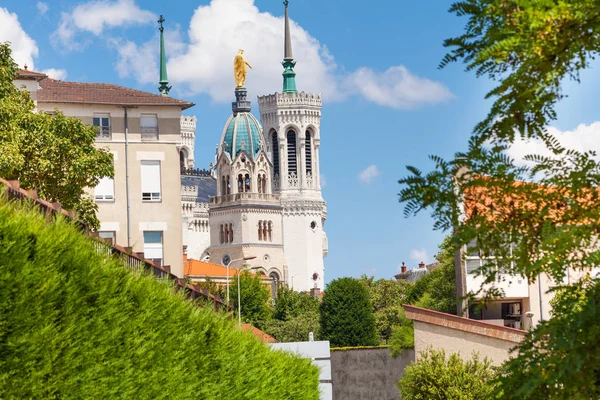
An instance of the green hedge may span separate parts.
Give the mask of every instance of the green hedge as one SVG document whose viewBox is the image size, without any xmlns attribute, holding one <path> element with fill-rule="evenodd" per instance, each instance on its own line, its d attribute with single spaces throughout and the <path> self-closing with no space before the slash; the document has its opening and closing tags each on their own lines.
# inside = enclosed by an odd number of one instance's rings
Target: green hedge
<svg viewBox="0 0 600 400">
<path fill-rule="evenodd" d="M 0 398 L 177 399 L 319 399 L 318 370 L 309 360 L 271 350 L 251 335 L 242 332 L 225 316 L 197 306 L 174 292 L 171 282 L 157 280 L 143 273 L 133 273 L 117 260 L 99 256 L 93 251 L 92 242 L 62 218 L 50 224 L 37 212 L 6 201 L 0 195 Z"/>
</svg>

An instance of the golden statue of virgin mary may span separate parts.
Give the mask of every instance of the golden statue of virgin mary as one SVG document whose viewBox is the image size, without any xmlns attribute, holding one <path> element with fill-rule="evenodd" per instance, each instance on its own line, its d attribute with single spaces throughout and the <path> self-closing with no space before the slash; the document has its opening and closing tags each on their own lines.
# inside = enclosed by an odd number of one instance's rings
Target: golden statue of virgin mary
<svg viewBox="0 0 600 400">
<path fill-rule="evenodd" d="M 234 76 L 236 83 L 236 88 L 243 88 L 245 83 L 246 77 L 246 66 L 252 69 L 252 66 L 247 62 L 243 56 L 244 50 L 240 49 L 234 59 Z"/>
</svg>

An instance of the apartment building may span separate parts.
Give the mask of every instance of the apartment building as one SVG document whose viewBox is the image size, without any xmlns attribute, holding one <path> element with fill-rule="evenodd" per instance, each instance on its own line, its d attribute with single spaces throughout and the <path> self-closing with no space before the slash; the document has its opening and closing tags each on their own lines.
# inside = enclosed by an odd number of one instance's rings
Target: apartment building
<svg viewBox="0 0 600 400">
<path fill-rule="evenodd" d="M 84 122 L 97 127 L 97 146 L 107 148 L 114 156 L 115 179 L 104 178 L 97 187 L 90 190 L 99 206 L 98 217 L 101 222 L 100 235 L 123 246 L 132 247 L 134 252 L 143 252 L 146 258 L 156 260 L 171 267 L 171 271 L 178 276 L 183 277 L 182 209 L 180 171 L 182 165 L 189 165 L 192 155 L 184 148 L 181 127 L 185 120 L 181 112 L 191 107 L 192 103 L 175 99 L 167 95 L 159 95 L 110 84 L 98 83 L 66 82 L 52 79 L 43 74 L 21 69 L 15 84 L 20 87 L 24 85 L 36 102 L 37 110 L 52 113 L 56 108 L 66 115 L 78 118 Z"/>
</svg>

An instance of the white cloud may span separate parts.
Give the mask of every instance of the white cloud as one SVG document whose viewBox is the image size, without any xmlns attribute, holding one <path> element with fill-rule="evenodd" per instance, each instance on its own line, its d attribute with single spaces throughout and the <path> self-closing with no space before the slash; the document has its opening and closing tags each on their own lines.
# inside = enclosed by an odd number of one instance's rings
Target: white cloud
<svg viewBox="0 0 600 400">
<path fill-rule="evenodd" d="M 276 17 L 257 8 L 252 0 L 212 0 L 208 5 L 198 6 L 191 19 L 186 43 L 180 42 L 177 49 L 167 46 L 169 77 L 175 88 L 191 94 L 208 93 L 216 102 L 229 102 L 233 97 L 234 84 L 232 63 L 239 48 L 244 49 L 244 55 L 254 69 L 248 71 L 246 85 L 249 91 L 249 98 L 254 99 L 257 94 L 266 94 L 281 90 L 283 69 L 281 65 L 283 54 L 283 16 Z M 411 108 L 442 101 L 454 97 L 443 84 L 415 76 L 403 66 L 393 67 L 382 73 L 377 73 L 368 68 L 362 68 L 351 74 L 346 73 L 336 65 L 335 60 L 326 47 L 295 22 L 291 21 L 291 30 L 293 54 L 297 62 L 295 69 L 298 90 L 324 94 L 324 101 L 341 100 L 353 95 L 358 95 L 378 104 L 398 108 Z M 149 73 L 136 74 L 136 64 L 141 62 L 149 69 L 148 58 L 141 60 L 139 56 L 148 56 L 149 50 L 158 51 L 156 38 L 145 44 L 127 43 L 127 49 L 121 49 L 116 67 L 120 76 L 136 76 L 141 84 L 149 82 Z M 153 64 L 152 81 L 156 80 L 158 56 L 153 54 Z"/>
<path fill-rule="evenodd" d="M 548 132 L 556 138 L 566 149 L 574 149 L 581 152 L 585 151 L 594 150 L 600 155 L 600 120 L 589 125 L 581 124 L 577 126 L 575 130 L 562 132 L 553 127 L 548 127 Z M 527 155 L 531 155 L 535 154 L 543 156 L 552 156 L 552 154 L 540 140 L 524 140 L 517 138 L 507 151 L 507 154 L 514 159 L 517 164 L 521 165 L 525 164 L 523 157 Z"/>
<path fill-rule="evenodd" d="M 423 262 L 427 264 L 429 261 L 429 256 L 427 252 L 424 248 L 420 248 L 422 249 L 412 249 L 410 252 L 410 257 L 415 263 L 419 263 Z"/>
<path fill-rule="evenodd" d="M 368 167 L 363 170 L 358 174 L 358 178 L 361 183 L 367 184 L 371 183 L 381 172 L 377 167 L 376 165 L 369 165 Z"/>
<path fill-rule="evenodd" d="M 59 80 L 65 80 L 67 76 L 67 71 L 64 69 L 60 69 L 51 68 L 40 71 L 41 72 L 43 72 L 51 78 Z"/>
<path fill-rule="evenodd" d="M 85 43 L 81 43 L 75 40 L 77 32 L 87 32 L 97 36 L 101 35 L 105 29 L 109 28 L 130 26 L 135 25 L 141 25 L 153 22 L 157 17 L 154 13 L 140 8 L 135 4 L 134 0 L 118 0 L 114 1 L 102 0 L 95 0 L 76 6 L 71 13 L 62 13 L 60 25 L 53 34 L 53 40 L 55 44 L 63 46 L 70 50 L 78 49 L 85 47 Z"/>
<path fill-rule="evenodd" d="M 11 13 L 5 8 L 0 8 L 0 42 L 11 41 L 12 57 L 21 69 L 26 64 L 29 70 L 34 70 L 34 60 L 38 55 L 38 48 L 36 42 L 23 30 L 16 14 L 15 13 Z"/>
<path fill-rule="evenodd" d="M 39 14 L 43 16 L 44 15 L 48 12 L 49 8 L 49 7 L 46 3 L 39 1 L 37 3 L 37 9 Z"/>
<path fill-rule="evenodd" d="M 349 75 L 346 80 L 346 86 L 354 88 L 365 98 L 379 105 L 402 109 L 409 109 L 428 104 L 434 104 L 448 100 L 454 97 L 448 88 L 442 83 L 419 77 L 411 73 L 406 67 L 401 65 L 391 67 L 384 72 L 376 72 L 366 67 L 361 68 Z"/>
</svg>

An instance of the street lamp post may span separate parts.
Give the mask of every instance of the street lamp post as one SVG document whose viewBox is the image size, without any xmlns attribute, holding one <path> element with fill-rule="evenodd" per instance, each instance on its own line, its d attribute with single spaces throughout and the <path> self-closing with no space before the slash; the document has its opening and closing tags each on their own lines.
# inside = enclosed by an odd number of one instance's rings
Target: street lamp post
<svg viewBox="0 0 600 400">
<path fill-rule="evenodd" d="M 241 306 L 240 285 L 240 274 L 244 271 L 252 269 L 257 269 L 261 267 L 245 267 L 247 268 L 242 268 L 238 270 L 237 288 L 238 304 L 238 324 L 241 329 Z"/>
<path fill-rule="evenodd" d="M 249 257 L 244 257 L 232 260 L 226 265 L 226 276 L 227 274 L 226 281 L 226 302 L 229 307 L 229 297 L 230 299 L 229 290 L 229 266 L 238 261 L 246 261 L 251 260 L 256 258 L 256 256 L 251 256 Z"/>
</svg>

